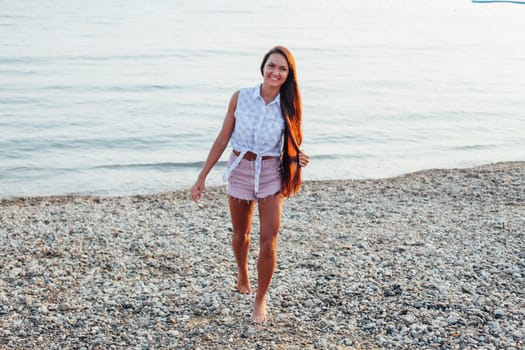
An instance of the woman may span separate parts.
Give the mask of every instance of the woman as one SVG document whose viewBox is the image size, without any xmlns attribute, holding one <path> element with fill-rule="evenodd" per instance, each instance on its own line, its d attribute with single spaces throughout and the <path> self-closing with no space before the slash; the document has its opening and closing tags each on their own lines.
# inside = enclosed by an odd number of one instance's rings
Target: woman
<svg viewBox="0 0 525 350">
<path fill-rule="evenodd" d="M 252 216 L 257 201 L 260 221 L 260 249 L 257 264 L 258 282 L 252 318 L 254 323 L 262 323 L 267 319 L 266 304 L 266 297 L 276 265 L 276 247 L 282 212 L 283 199 L 298 192 L 301 185 L 300 167 L 306 166 L 309 161 L 309 155 L 299 149 L 302 140 L 301 121 L 302 116 L 300 92 L 298 87 L 295 60 L 290 50 L 282 46 L 276 46 L 265 55 L 260 66 L 263 82 L 254 87 L 242 89 L 233 94 L 221 129 L 213 144 L 206 161 L 191 191 L 193 201 L 198 202 L 205 187 L 205 179 L 230 142 L 233 149 L 225 176 L 228 183 L 228 198 L 233 229 L 232 246 L 238 267 L 237 286 L 239 292 L 243 294 L 252 293 L 248 272 L 248 257 Z"/>
</svg>

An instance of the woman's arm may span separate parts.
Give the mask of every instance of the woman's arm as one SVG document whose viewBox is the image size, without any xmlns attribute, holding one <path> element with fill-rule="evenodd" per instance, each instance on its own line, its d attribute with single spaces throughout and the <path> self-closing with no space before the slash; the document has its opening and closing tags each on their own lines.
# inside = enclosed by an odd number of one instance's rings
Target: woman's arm
<svg viewBox="0 0 525 350">
<path fill-rule="evenodd" d="M 228 144 L 234 129 L 235 121 L 234 113 L 236 108 L 239 94 L 237 90 L 230 99 L 229 106 L 222 127 L 213 144 L 203 167 L 195 183 L 192 187 L 191 192 L 192 197 L 195 202 L 198 202 L 204 190 L 206 177 L 217 162 L 219 160 Z"/>
</svg>

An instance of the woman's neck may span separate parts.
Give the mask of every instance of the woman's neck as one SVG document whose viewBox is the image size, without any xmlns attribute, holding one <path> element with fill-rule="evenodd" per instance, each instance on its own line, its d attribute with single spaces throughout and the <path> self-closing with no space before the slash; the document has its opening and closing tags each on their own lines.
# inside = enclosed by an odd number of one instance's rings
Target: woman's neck
<svg viewBox="0 0 525 350">
<path fill-rule="evenodd" d="M 278 94 L 280 90 L 280 87 L 274 88 L 265 86 L 264 84 L 265 83 L 261 84 L 260 93 L 261 97 L 262 97 L 266 104 L 268 104 L 273 101 Z"/>
</svg>

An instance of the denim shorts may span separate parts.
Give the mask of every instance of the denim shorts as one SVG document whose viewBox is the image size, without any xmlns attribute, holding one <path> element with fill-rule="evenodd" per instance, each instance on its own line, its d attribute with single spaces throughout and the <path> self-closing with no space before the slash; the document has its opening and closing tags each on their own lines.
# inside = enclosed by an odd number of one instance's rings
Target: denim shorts
<svg viewBox="0 0 525 350">
<path fill-rule="evenodd" d="M 228 179 L 227 191 L 229 195 L 235 198 L 243 200 L 254 200 L 263 198 L 274 195 L 281 192 L 282 187 L 281 166 L 279 157 L 267 159 L 263 159 L 259 181 L 259 189 L 256 194 L 254 188 L 255 166 L 255 161 L 244 159 L 241 160 L 238 166 L 233 169 Z M 229 160 L 228 167 L 238 156 L 232 153 Z"/>
</svg>

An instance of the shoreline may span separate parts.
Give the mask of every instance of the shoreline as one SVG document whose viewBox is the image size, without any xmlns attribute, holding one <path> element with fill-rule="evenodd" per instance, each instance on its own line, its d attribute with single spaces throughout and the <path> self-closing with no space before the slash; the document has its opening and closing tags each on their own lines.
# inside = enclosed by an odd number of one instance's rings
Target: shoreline
<svg viewBox="0 0 525 350">
<path fill-rule="evenodd" d="M 178 189 L 171 191 L 166 191 L 147 193 L 116 195 L 109 194 L 107 195 L 102 194 L 78 193 L 57 194 L 45 195 L 29 195 L 0 197 L 0 206 L 5 202 L 32 200 L 58 200 L 78 198 L 93 198 L 104 199 L 115 198 L 138 197 L 151 197 L 167 195 L 174 195 L 178 197 L 179 193 L 189 192 L 191 186 Z M 382 181 L 404 177 L 422 173 L 426 173 L 448 171 L 453 171 L 474 170 L 502 166 L 511 166 L 514 164 L 525 164 L 525 161 L 503 161 L 501 162 L 489 163 L 471 167 L 437 168 L 422 169 L 393 176 L 374 178 L 356 178 L 334 179 L 312 180 L 305 180 L 303 184 L 315 186 L 317 184 L 357 181 Z M 218 191 L 218 189 L 225 188 L 225 184 L 206 186 L 206 190 Z"/>
<path fill-rule="evenodd" d="M 189 199 L 189 189 L 158 194 L 111 197 L 80 195 L 0 199 L 0 344 L 6 348 L 108 348 L 229 349 L 252 348 L 287 349 L 335 349 L 522 348 L 525 337 L 525 190 L 525 162 L 507 162 L 462 169 L 429 169 L 385 179 L 306 181 L 300 194 L 285 201 L 278 250 L 278 264 L 268 297 L 269 321 L 262 326 L 250 324 L 253 296 L 236 294 L 235 263 L 230 246 L 231 232 L 225 186 L 208 187 L 198 207 Z M 256 261 L 258 249 L 258 215 L 255 211 L 249 262 L 252 286 L 256 288 Z"/>
</svg>

